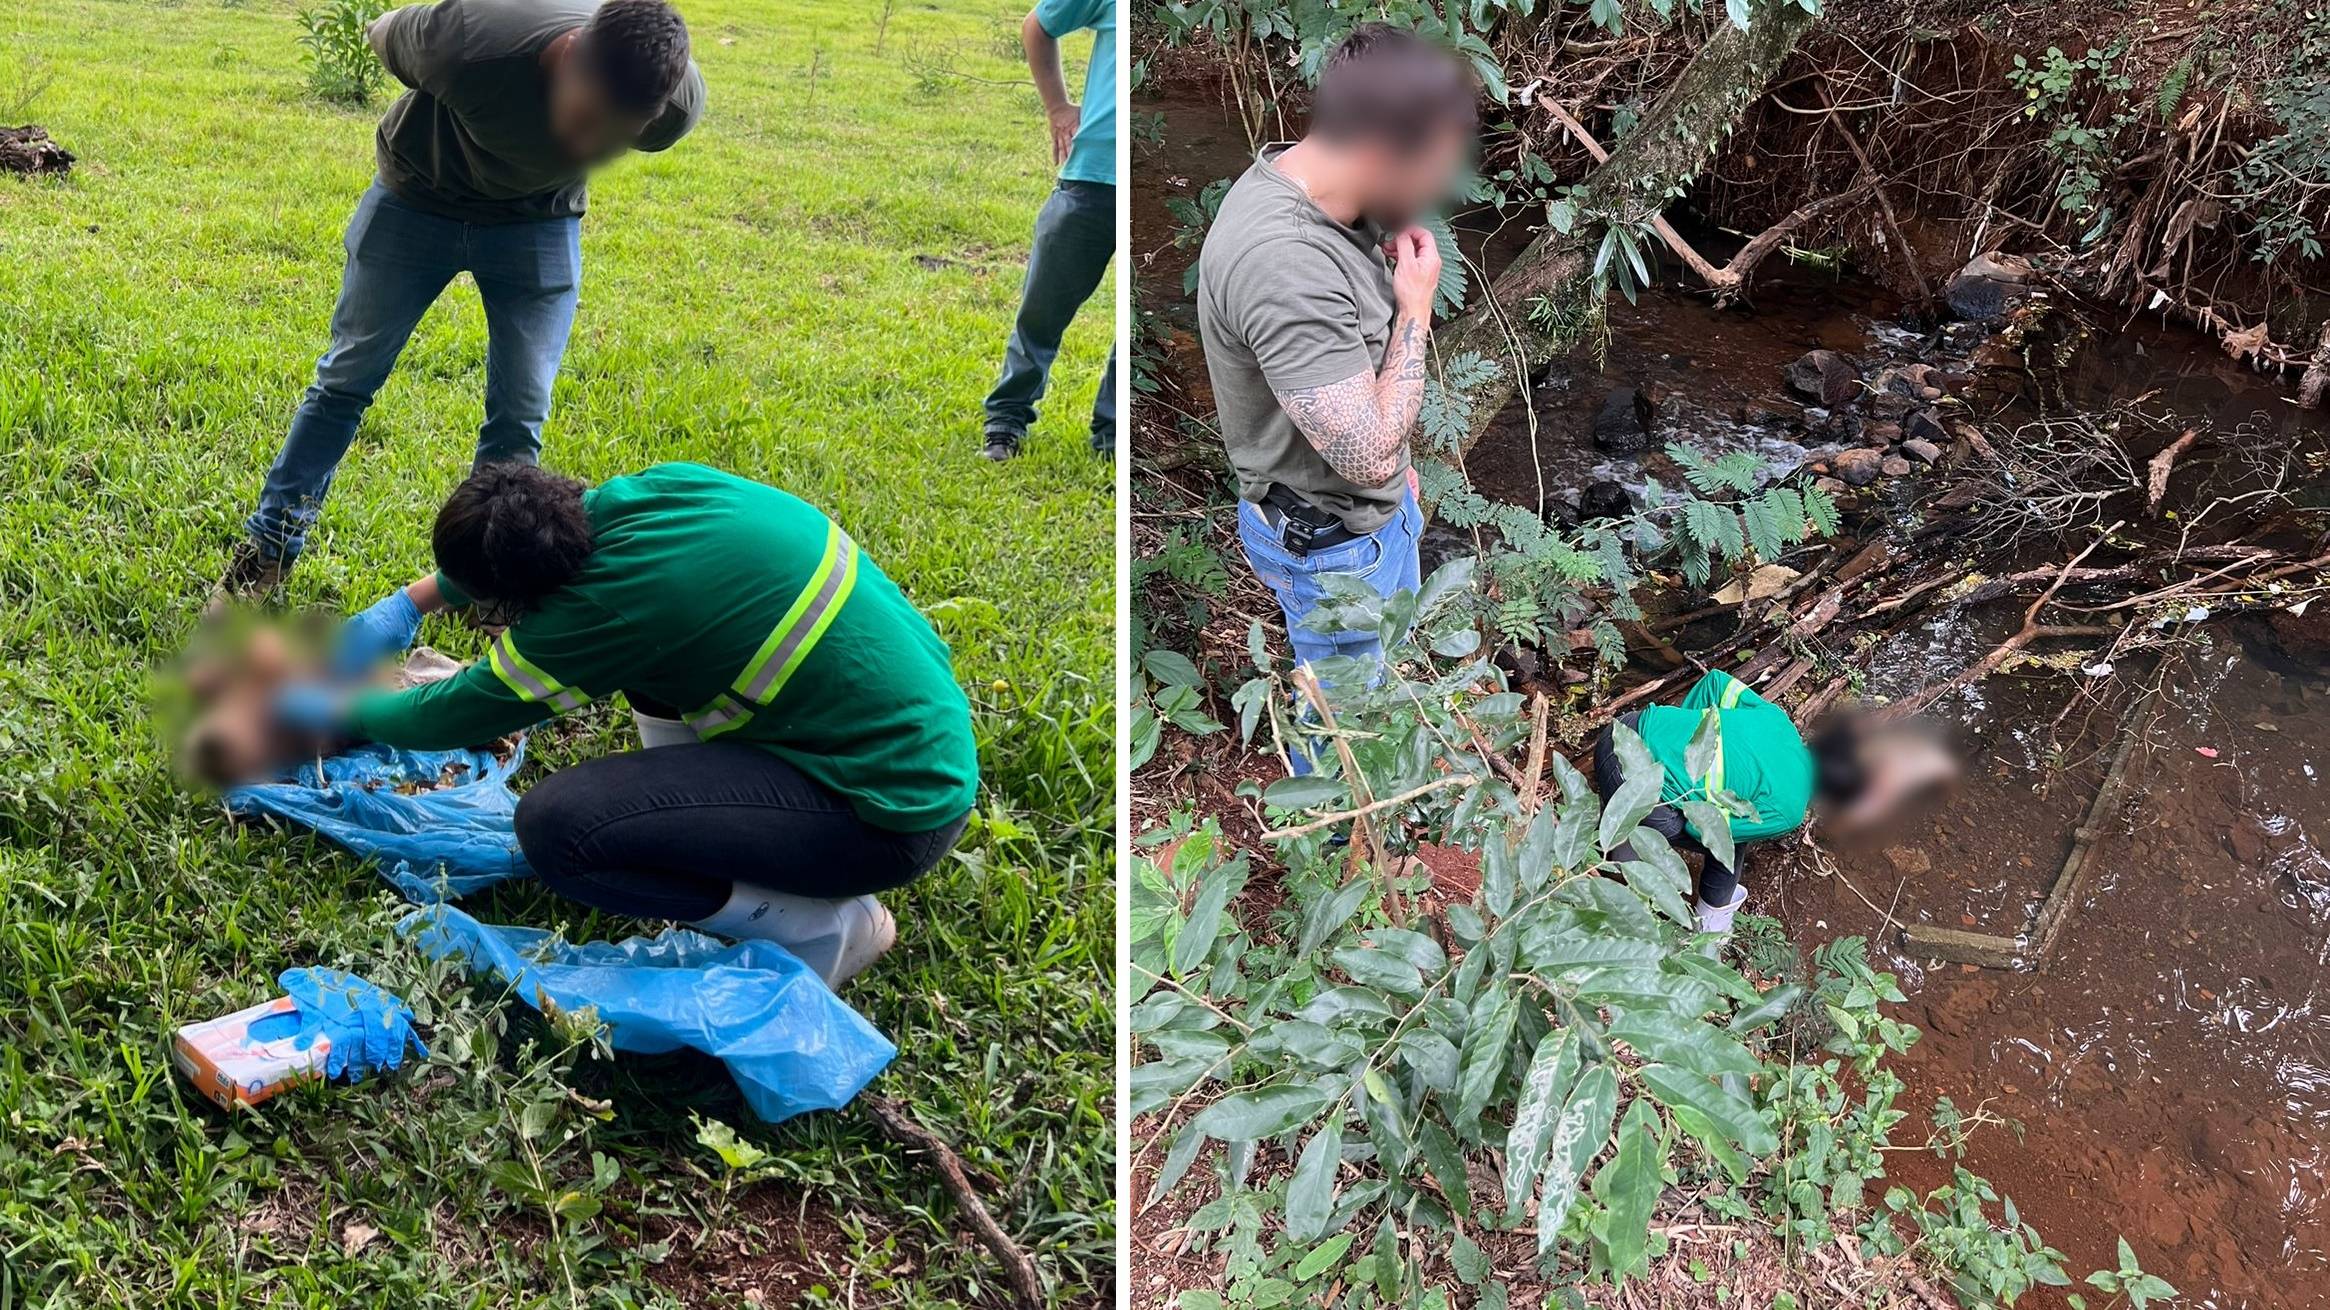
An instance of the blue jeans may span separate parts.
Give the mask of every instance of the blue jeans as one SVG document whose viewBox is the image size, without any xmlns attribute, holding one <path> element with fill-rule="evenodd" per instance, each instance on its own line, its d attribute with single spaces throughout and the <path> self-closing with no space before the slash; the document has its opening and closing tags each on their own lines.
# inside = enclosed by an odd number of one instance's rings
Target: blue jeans
<svg viewBox="0 0 2330 1310">
<path fill-rule="evenodd" d="M 576 311 L 580 278 L 579 218 L 568 218 L 485 225 L 444 218 L 408 206 L 376 182 L 362 195 L 346 232 L 346 270 L 331 324 L 331 340 L 265 481 L 257 511 L 245 522 L 246 531 L 267 555 L 288 560 L 298 555 L 362 417 L 419 321 L 458 273 L 469 272 L 479 289 L 488 327 L 484 414 L 475 462 L 535 461 L 555 379 Z"/>
<path fill-rule="evenodd" d="M 1115 188 L 1108 184 L 1063 180 L 1039 211 L 1020 307 L 1007 346 L 1003 374 L 985 401 L 985 432 L 1022 438 L 1036 419 L 1036 406 L 1045 392 L 1049 372 L 1069 323 L 1102 282 L 1116 249 Z M 1117 421 L 1114 378 L 1117 360 L 1113 350 L 1093 407 L 1092 432 L 1094 446 L 1113 445 Z"/>
<path fill-rule="evenodd" d="M 1377 630 L 1320 633 L 1305 626 L 1304 621 L 1326 595 L 1323 576 L 1336 573 L 1361 579 L 1385 598 L 1420 587 L 1419 543 L 1424 517 L 1412 491 L 1405 496 L 1396 514 L 1374 533 L 1302 556 L 1293 555 L 1283 544 L 1280 529 L 1272 528 L 1257 505 L 1242 500 L 1239 505 L 1240 540 L 1251 567 L 1276 597 L 1287 621 L 1290 642 L 1298 662 L 1314 664 L 1332 655 L 1381 661 L 1382 650 Z"/>
</svg>

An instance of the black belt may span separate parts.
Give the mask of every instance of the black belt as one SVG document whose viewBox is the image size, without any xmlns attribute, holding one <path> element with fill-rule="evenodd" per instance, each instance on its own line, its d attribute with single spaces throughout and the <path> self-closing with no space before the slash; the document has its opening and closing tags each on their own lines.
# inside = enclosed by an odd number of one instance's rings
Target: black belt
<svg viewBox="0 0 2330 1310">
<path fill-rule="evenodd" d="M 1311 553 L 1355 540 L 1367 535 L 1353 530 L 1334 512 L 1311 504 L 1283 485 L 1274 484 L 1257 505 L 1266 524 L 1279 534 L 1283 546 L 1298 559 Z"/>
</svg>

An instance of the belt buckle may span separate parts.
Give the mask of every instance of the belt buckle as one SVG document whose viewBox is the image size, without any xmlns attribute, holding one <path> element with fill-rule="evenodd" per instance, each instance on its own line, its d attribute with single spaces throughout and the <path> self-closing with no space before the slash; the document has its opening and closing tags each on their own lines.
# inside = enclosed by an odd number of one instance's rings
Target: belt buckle
<svg viewBox="0 0 2330 1310">
<path fill-rule="evenodd" d="M 1298 558 L 1307 558 L 1313 548 L 1313 543 L 1322 530 L 1310 523 L 1282 511 L 1281 542 L 1288 552 Z"/>
</svg>

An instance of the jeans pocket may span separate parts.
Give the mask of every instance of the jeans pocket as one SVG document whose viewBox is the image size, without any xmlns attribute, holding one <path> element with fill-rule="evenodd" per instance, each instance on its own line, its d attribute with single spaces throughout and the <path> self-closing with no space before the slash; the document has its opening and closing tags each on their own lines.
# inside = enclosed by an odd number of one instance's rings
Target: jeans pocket
<svg viewBox="0 0 2330 1310">
<path fill-rule="evenodd" d="M 545 292 L 567 292 L 577 289 L 581 274 L 579 235 L 580 227 L 579 218 L 545 220 L 535 244 L 538 286 Z"/>
<path fill-rule="evenodd" d="M 1311 566 L 1307 571 L 1315 575 L 1339 574 L 1370 580 L 1387 558 L 1383 532 L 1379 531 L 1315 554 L 1310 559 Z"/>
<path fill-rule="evenodd" d="M 1292 576 L 1295 571 L 1293 560 L 1251 502 L 1240 501 L 1238 507 L 1240 544 L 1250 566 L 1260 580 L 1284 601 L 1290 594 Z"/>
</svg>

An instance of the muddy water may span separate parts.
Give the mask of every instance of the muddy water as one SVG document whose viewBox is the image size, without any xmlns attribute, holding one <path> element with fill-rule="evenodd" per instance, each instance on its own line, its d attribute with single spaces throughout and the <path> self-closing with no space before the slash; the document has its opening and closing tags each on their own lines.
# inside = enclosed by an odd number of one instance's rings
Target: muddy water
<svg viewBox="0 0 2330 1310">
<path fill-rule="evenodd" d="M 1926 1035 L 1900 1066 L 1913 1107 L 1943 1096 L 2008 1122 L 1975 1133 L 1965 1163 L 1997 1184 L 2081 1273 L 2112 1264 L 2118 1236 L 2197 1305 L 2242 1310 L 2330 1306 L 2330 671 L 2293 664 L 2216 625 L 2203 649 L 2137 675 L 2158 686 L 2119 811 L 2104 822 L 2087 891 L 2045 972 L 1999 973 L 1908 958 L 1897 947 L 1899 924 L 1918 921 L 2013 934 L 2053 880 L 2100 781 L 2128 699 L 2053 673 L 1997 676 L 1937 707 L 1970 758 L 1966 779 L 1949 799 L 1874 843 L 1833 849 L 1826 863 L 1779 850 L 1759 855 L 1747 875 L 1754 908 L 1779 915 L 1800 947 L 1858 933 L 1911 994 L 1905 1013 Z M 1719 313 L 1688 293 L 1667 291 L 1612 305 L 1607 349 L 1555 365 L 1472 454 L 1475 484 L 1518 504 L 1570 499 L 1586 481 L 1670 476 L 1660 456 L 1614 458 L 1592 447 L 1592 419 L 1611 386 L 1636 386 L 1656 401 L 1656 435 L 1707 450 L 1756 448 L 1776 473 L 1821 454 L 1779 379 L 1784 364 L 1811 347 L 1909 359 L 1921 340 L 1880 292 L 1816 266 L 1767 263 L 1752 311 Z M 2153 408 L 2229 435 L 2226 447 L 2326 439 L 2321 423 L 2197 338 L 2135 324 L 2095 340 L 2042 382 L 2005 378 L 1976 399 L 2011 413 L 2039 405 L 2096 407 L 2150 392 Z M 1139 106 L 1168 114 L 1164 143 L 1143 155 L 1133 205 L 1142 302 L 1180 331 L 1171 366 L 1203 377 L 1179 289 L 1188 254 L 1168 248 L 1164 202 L 1244 167 L 1245 132 L 1201 94 Z M 1890 639 L 1874 656 L 1872 691 L 1905 695 L 1967 665 L 2014 625 L 2019 613 L 1940 614 Z M 2180 495 L 2219 494 L 2242 476 L 2234 449 L 2180 476 Z M 1895 1180 L 1924 1190 L 1948 1181 L 1948 1168 L 1923 1151 L 1891 1156 Z M 1515 248 L 1512 236 L 1470 233 L 1463 244 L 1493 269 Z M 1895 1134 L 1912 1144 L 1927 1130 L 1921 1113 Z M 2242 525 L 2226 521 L 2212 539 L 2240 539 Z"/>
<path fill-rule="evenodd" d="M 2114 725 L 2067 731 L 2076 764 L 2060 771 L 2051 723 L 2068 699 L 2057 688 L 1994 679 L 1984 703 L 1963 711 L 1976 748 L 1968 784 L 1938 813 L 1895 834 L 1883 850 L 1839 851 L 1833 874 L 1783 857 L 1750 886 L 1804 943 L 1847 932 L 1867 934 L 1911 995 L 1908 1017 L 1926 1032 L 1900 1069 L 1921 1107 L 1942 1094 L 2013 1122 L 1978 1132 L 1967 1158 L 2082 1268 L 2110 1261 L 2117 1235 L 2202 1306 L 2287 1307 L 2330 1305 L 2330 1159 L 2330 972 L 2330 787 L 2330 684 L 2275 674 L 2228 641 L 2182 664 L 2132 763 L 2125 801 L 2093 851 L 2094 877 L 2044 973 L 2010 973 L 1915 961 L 1895 948 L 1885 917 L 2012 933 L 2059 867 L 2101 772 L 2093 759 Z M 1907 1152 L 1893 1158 L 1900 1180 L 1925 1188 L 1948 1180 L 1933 1157 Z M 1924 1125 L 1915 1119 L 1896 1136 L 1913 1142 Z"/>
</svg>

